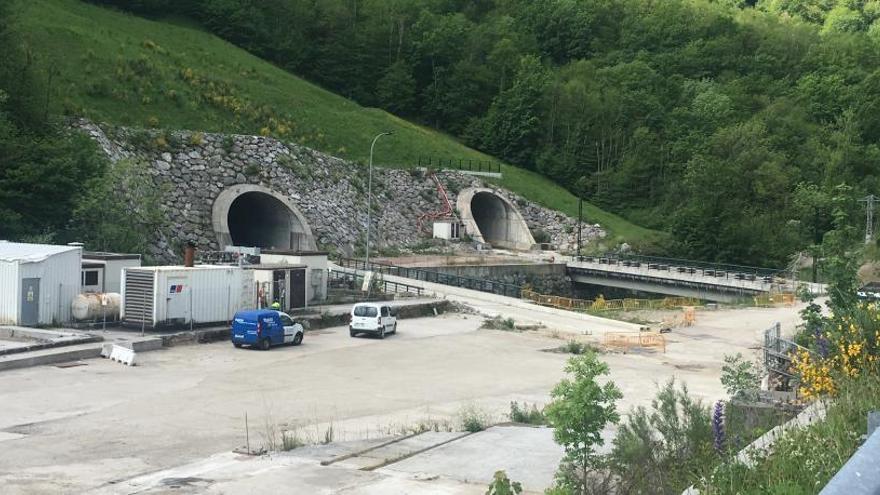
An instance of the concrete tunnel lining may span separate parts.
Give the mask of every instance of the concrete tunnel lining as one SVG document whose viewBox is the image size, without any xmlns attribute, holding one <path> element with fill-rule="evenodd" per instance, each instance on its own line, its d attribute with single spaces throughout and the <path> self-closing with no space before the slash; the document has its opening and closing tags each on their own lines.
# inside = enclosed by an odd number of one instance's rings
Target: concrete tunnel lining
<svg viewBox="0 0 880 495">
<path fill-rule="evenodd" d="M 529 250 L 536 244 L 527 224 L 518 210 L 510 201 L 489 188 L 473 188 L 460 191 L 457 202 L 457 206 L 466 230 L 471 237 L 478 241 L 500 248 L 523 250 Z"/>
<path fill-rule="evenodd" d="M 289 249 L 307 251 L 316 249 L 315 239 L 306 219 L 290 199 L 270 189 L 255 185 L 237 185 L 222 191 L 213 204 L 213 225 L 220 250 L 229 245 L 256 247 L 266 249 Z"/>
</svg>

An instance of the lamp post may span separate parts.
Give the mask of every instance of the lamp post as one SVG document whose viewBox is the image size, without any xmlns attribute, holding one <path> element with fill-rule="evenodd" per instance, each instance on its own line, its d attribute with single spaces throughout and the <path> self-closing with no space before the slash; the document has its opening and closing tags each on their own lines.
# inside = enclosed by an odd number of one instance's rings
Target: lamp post
<svg viewBox="0 0 880 495">
<path fill-rule="evenodd" d="M 368 170 L 368 196 L 367 219 L 366 251 L 365 264 L 365 271 L 369 271 L 370 240 L 371 226 L 371 201 L 372 197 L 371 193 L 372 177 L 373 156 L 373 152 L 376 142 L 383 136 L 394 134 L 391 132 L 384 132 L 375 136 L 372 142 L 370 150 L 370 156 Z"/>
</svg>

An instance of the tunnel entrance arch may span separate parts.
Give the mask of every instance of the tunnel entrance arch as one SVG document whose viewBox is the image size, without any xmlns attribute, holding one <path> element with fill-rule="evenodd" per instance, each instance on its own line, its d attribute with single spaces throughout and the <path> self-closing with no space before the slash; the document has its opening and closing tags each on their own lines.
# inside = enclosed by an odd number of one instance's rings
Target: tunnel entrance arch
<svg viewBox="0 0 880 495">
<path fill-rule="evenodd" d="M 306 219 L 290 199 L 266 187 L 255 185 L 236 185 L 222 191 L 214 202 L 212 214 L 212 222 L 220 250 L 229 245 L 256 247 L 266 249 L 308 251 L 317 249 L 314 237 Z"/>
<path fill-rule="evenodd" d="M 460 192 L 457 201 L 457 207 L 467 232 L 474 240 L 500 248 L 520 250 L 530 250 L 536 244 L 527 224 L 518 210 L 508 199 L 487 188 L 470 188 Z"/>
</svg>

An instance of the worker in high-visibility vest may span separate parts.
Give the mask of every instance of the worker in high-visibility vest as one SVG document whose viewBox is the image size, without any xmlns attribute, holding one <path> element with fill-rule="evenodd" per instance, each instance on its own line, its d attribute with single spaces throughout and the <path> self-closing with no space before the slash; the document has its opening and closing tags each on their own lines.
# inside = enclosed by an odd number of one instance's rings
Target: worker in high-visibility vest
<svg viewBox="0 0 880 495">
<path fill-rule="evenodd" d="M 271 309 L 279 311 L 281 310 L 281 304 L 277 301 L 276 301 L 271 304 Z"/>
</svg>

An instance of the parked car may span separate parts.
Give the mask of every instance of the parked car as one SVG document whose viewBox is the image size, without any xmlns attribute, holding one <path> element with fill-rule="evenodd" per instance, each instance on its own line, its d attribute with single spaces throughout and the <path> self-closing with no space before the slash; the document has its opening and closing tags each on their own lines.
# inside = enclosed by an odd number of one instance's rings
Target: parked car
<svg viewBox="0 0 880 495">
<path fill-rule="evenodd" d="M 354 337 L 359 333 L 369 333 L 377 335 L 382 340 L 387 333 L 396 333 L 397 325 L 397 308 L 392 307 L 381 303 L 358 303 L 352 307 L 350 329 L 350 336 Z"/>
<path fill-rule="evenodd" d="M 295 321 L 292 317 L 281 311 L 266 309 L 259 310 L 246 310 L 237 312 L 233 319 L 231 330 L 231 338 L 233 345 L 238 348 L 245 344 L 263 350 L 267 350 L 274 345 L 288 344 L 297 345 L 301 344 L 304 334 L 303 326 Z"/>
</svg>

